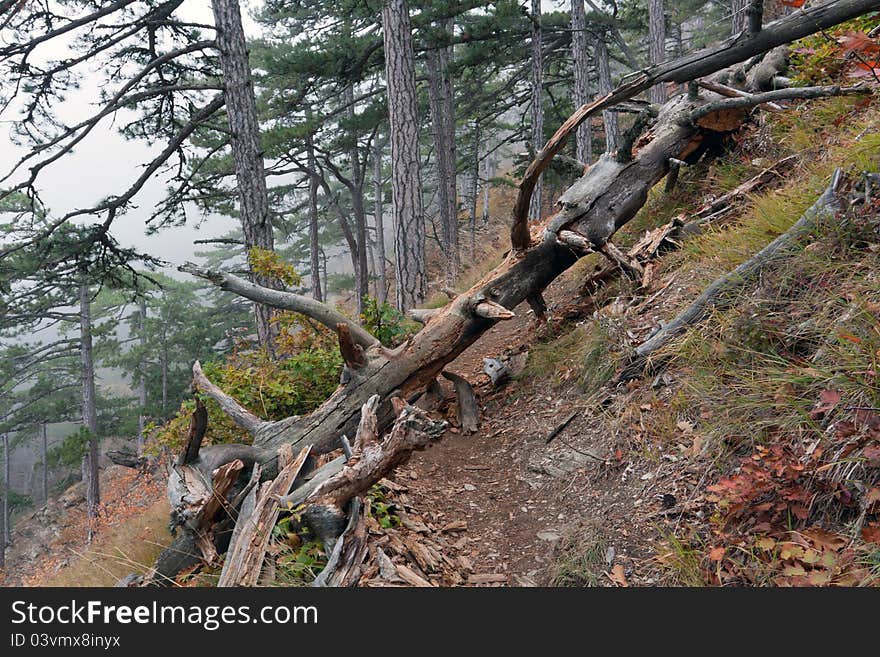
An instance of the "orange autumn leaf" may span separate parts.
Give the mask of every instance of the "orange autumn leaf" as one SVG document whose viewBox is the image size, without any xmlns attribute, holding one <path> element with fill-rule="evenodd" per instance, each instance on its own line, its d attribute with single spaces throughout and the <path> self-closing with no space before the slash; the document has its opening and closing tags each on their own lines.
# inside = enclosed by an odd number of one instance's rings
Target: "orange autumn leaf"
<svg viewBox="0 0 880 657">
<path fill-rule="evenodd" d="M 621 564 L 616 564 L 612 569 L 610 574 L 610 578 L 613 582 L 619 586 L 624 587 L 628 587 L 629 585 L 626 579 L 625 575 L 624 566 Z"/>
<path fill-rule="evenodd" d="M 718 562 L 722 560 L 724 556 L 725 552 L 725 548 L 723 547 L 718 547 L 711 550 L 708 554 L 709 559 L 712 561 Z"/>
<path fill-rule="evenodd" d="M 798 8 L 802 7 L 805 4 L 806 0 L 781 0 L 783 5 Z"/>
</svg>

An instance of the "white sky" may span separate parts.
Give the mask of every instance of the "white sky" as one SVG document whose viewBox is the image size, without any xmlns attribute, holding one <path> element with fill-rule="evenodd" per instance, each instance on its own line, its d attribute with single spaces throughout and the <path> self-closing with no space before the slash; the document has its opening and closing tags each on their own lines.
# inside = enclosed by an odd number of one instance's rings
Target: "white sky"
<svg viewBox="0 0 880 657">
<path fill-rule="evenodd" d="M 162 149 L 162 144 L 151 146 L 143 142 L 125 140 L 116 129 L 125 117 L 121 112 L 117 125 L 108 117 L 78 145 L 73 153 L 60 159 L 42 171 L 37 183 L 43 201 L 48 205 L 53 216 L 60 216 L 73 209 L 92 206 L 102 198 L 120 193 L 129 187 L 141 173 L 141 167 Z M 202 223 L 200 213 L 192 211 L 186 226 L 166 228 L 151 236 L 146 234 L 145 226 L 154 205 L 163 198 L 165 185 L 160 177 L 153 177 L 135 198 L 133 207 L 123 216 L 114 221 L 111 234 L 125 246 L 133 246 L 168 260 L 176 265 L 193 258 L 193 241 L 223 235 L 235 226 L 235 220 L 214 215 Z M 102 80 L 102 71 L 89 72 L 80 91 L 71 93 L 64 104 L 64 117 L 68 120 L 89 116 L 94 110 L 97 83 Z M 0 124 L 0 171 L 6 172 L 24 152 L 10 141 L 8 117 Z M 178 11 L 179 17 L 206 24 L 213 24 L 210 0 L 187 0 Z M 62 57 L 66 48 L 61 44 L 48 44 L 41 51 L 41 57 Z M 244 20 L 248 35 L 257 35 L 257 28 L 246 14 Z M 208 248 L 200 245 L 196 250 Z"/>
</svg>

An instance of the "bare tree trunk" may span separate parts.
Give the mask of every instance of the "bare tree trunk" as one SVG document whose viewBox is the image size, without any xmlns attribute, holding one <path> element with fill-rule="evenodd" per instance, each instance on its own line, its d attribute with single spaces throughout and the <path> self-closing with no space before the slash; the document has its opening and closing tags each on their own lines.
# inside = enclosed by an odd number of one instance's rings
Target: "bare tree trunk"
<svg viewBox="0 0 880 657">
<path fill-rule="evenodd" d="M 476 223 L 480 166 L 481 131 L 479 121 L 476 121 L 474 129 L 474 135 L 472 176 L 468 199 L 469 207 L 469 220 L 471 237 L 470 242 L 470 252 L 472 261 L 475 257 L 476 251 Z"/>
<path fill-rule="evenodd" d="M 325 301 L 328 297 L 328 280 L 327 257 L 326 253 L 322 248 L 321 253 L 322 264 L 323 280 L 323 297 Z"/>
<path fill-rule="evenodd" d="M 590 102 L 589 81 L 589 65 L 586 32 L 586 15 L 584 5 L 584 0 L 571 0 L 572 53 L 574 77 L 574 102 L 577 107 Z M 589 165 L 592 161 L 592 146 L 590 122 L 583 122 L 576 131 L 576 160 Z"/>
<path fill-rule="evenodd" d="M 654 65 L 665 62 L 666 54 L 665 48 L 666 40 L 666 24 L 664 10 L 664 0 L 648 0 L 649 22 L 649 64 Z M 665 85 L 661 83 L 654 86 L 649 90 L 649 99 L 652 103 L 661 104 L 666 101 Z"/>
<path fill-rule="evenodd" d="M 377 290 L 377 299 L 382 303 L 386 303 L 388 289 L 386 271 L 386 260 L 384 226 L 383 194 L 382 159 L 382 149 L 377 140 L 373 146 L 373 177 L 374 199 L 374 219 L 378 267 L 377 268 L 378 279 Z"/>
<path fill-rule="evenodd" d="M 544 145 L 543 128 L 543 57 L 542 48 L 543 44 L 541 24 L 542 17 L 540 0 L 531 0 L 531 53 L 532 57 L 531 106 L 531 137 L 533 153 L 538 153 Z M 540 178 L 534 189 L 529 210 L 529 218 L 533 221 L 540 219 L 542 202 L 542 183 Z"/>
<path fill-rule="evenodd" d="M 86 494 L 86 507 L 88 524 L 87 541 L 91 541 L 94 529 L 93 522 L 97 516 L 98 506 L 100 502 L 98 460 L 98 431 L 91 320 L 91 302 L 89 286 L 83 282 L 80 286 L 80 323 L 81 385 L 81 411 L 83 426 L 89 433 L 87 453 L 83 457 L 82 468 Z"/>
<path fill-rule="evenodd" d="M 319 245 L 318 206 L 318 192 L 319 182 L 315 173 L 316 167 L 312 134 L 307 137 L 307 153 L 309 173 L 309 229 L 310 251 L 310 270 L 312 294 L 313 298 L 319 301 L 323 300 L 319 257 L 320 249 Z"/>
<path fill-rule="evenodd" d="M 351 183 L 349 187 L 352 201 L 352 211 L 354 216 L 356 252 L 353 259 L 355 263 L 356 305 L 358 316 L 363 312 L 365 300 L 369 293 L 369 273 L 367 257 L 367 238 L 363 172 L 361 166 L 361 156 L 356 139 L 352 139 L 352 144 L 349 151 Z M 355 116 L 355 105 L 353 85 L 349 84 L 345 89 L 346 115 L 351 122 Z"/>
<path fill-rule="evenodd" d="M 238 0 L 213 0 L 212 4 L 217 32 L 217 43 L 223 75 L 225 105 L 229 124 L 238 191 L 240 218 L 247 250 L 253 247 L 274 250 L 274 235 L 270 217 L 259 125 L 246 43 Z M 271 352 L 276 331 L 271 322 L 272 310 L 258 304 L 253 307 L 259 343 Z M 268 287 L 278 287 L 274 281 L 252 273 L 252 281 Z"/>
<path fill-rule="evenodd" d="M 136 442 L 136 454 L 141 457 L 143 450 L 145 437 L 144 434 L 146 423 L 147 387 L 147 339 L 145 326 L 147 309 L 146 299 L 141 299 L 139 303 L 139 319 L 138 323 L 139 339 L 141 354 L 139 365 L 139 374 L 140 378 L 138 390 L 139 406 L 140 413 L 138 419 L 138 434 Z"/>
<path fill-rule="evenodd" d="M 731 34 L 735 36 L 745 30 L 747 21 L 746 14 L 746 8 L 748 5 L 749 0 L 731 0 L 730 4 L 732 13 L 731 20 Z"/>
<path fill-rule="evenodd" d="M 438 185 L 437 183 L 439 213 L 441 228 L 441 244 L 444 257 L 444 275 L 448 284 L 453 285 L 457 277 L 460 264 L 457 213 L 454 100 L 451 68 L 453 57 L 453 49 L 450 44 L 428 49 L 428 60 L 429 102 L 435 151 L 437 163 Z M 442 21 L 441 26 L 446 39 L 452 40 L 452 19 Z"/>
<path fill-rule="evenodd" d="M 163 418 L 164 418 L 167 410 L 168 398 L 168 365 L 169 361 L 168 356 L 167 337 L 163 331 L 162 338 L 161 361 L 161 409 Z"/>
<path fill-rule="evenodd" d="M 48 500 L 48 455 L 47 432 L 47 423 L 43 422 L 41 426 L 42 430 L 42 485 L 43 503 L 46 504 Z"/>
<path fill-rule="evenodd" d="M 7 543 L 6 538 L 7 530 L 6 509 L 8 505 L 8 477 L 4 477 L 2 489 L 2 509 L 0 509 L 0 569 L 5 568 L 6 552 L 6 547 Z M 5 448 L 8 441 L 8 437 L 5 433 L 3 437 L 4 447 L 4 461 L 8 463 L 8 450 Z"/>
<path fill-rule="evenodd" d="M 422 208 L 418 120 L 412 33 L 406 0 L 384 0 L 382 10 L 386 67 L 386 78 L 392 163 L 392 200 L 395 231 L 395 242 L 397 305 L 400 310 L 408 310 L 424 300 L 426 293 L 425 222 Z"/>
<path fill-rule="evenodd" d="M 483 192 L 482 221 L 484 225 L 489 223 L 490 211 L 489 205 L 490 201 L 490 184 L 489 182 L 494 172 L 494 163 L 490 161 L 489 156 L 484 158 L 485 176 L 484 174 Z"/>
<path fill-rule="evenodd" d="M 3 531 L 0 535 L 0 540 L 6 545 L 11 544 L 11 528 L 9 506 L 11 471 L 11 465 L 8 432 L 3 437 L 4 465 L 3 502 L 2 514 L 3 516 Z"/>
<path fill-rule="evenodd" d="M 605 33 L 597 38 L 595 47 L 598 78 L 598 88 L 599 96 L 604 96 L 612 90 L 612 85 L 610 71 L 609 56 Z M 619 135 L 617 115 L 616 111 L 606 109 L 603 113 L 606 141 L 605 152 L 610 153 L 616 151 L 619 145 Z"/>
</svg>

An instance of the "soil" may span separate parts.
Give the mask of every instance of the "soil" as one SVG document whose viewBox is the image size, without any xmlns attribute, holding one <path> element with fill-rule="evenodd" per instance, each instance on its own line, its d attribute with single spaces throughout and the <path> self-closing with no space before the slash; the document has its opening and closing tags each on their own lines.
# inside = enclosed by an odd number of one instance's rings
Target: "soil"
<svg viewBox="0 0 880 657">
<path fill-rule="evenodd" d="M 593 405 L 576 386 L 560 389 L 534 379 L 516 376 L 540 326 L 525 303 L 515 310 L 517 317 L 499 324 L 446 368 L 470 380 L 482 409 L 479 431 L 467 436 L 452 427 L 438 446 L 414 455 L 407 465 L 399 469 L 393 481 L 406 487 L 402 506 L 435 529 L 453 522 L 466 522 L 466 529 L 458 534 L 448 556 L 464 555 L 473 572 L 461 572 L 463 583 L 492 586 L 541 586 L 558 582 L 554 564 L 564 546 L 585 536 L 601 536 L 605 563 L 598 566 L 605 575 L 598 584 L 655 583 L 656 569 L 650 561 L 656 532 L 644 526 L 638 516 L 661 510 L 665 494 L 658 473 L 642 472 L 640 465 L 622 460 L 612 437 L 598 432 L 599 422 L 591 414 Z M 510 364 L 515 375 L 495 388 L 482 368 L 485 357 L 501 358 Z M 551 318 L 557 305 L 574 296 L 575 281 L 568 277 L 546 292 Z M 547 438 L 569 417 L 570 422 L 547 443 Z M 452 407 L 447 414 L 453 424 L 456 415 Z"/>
</svg>

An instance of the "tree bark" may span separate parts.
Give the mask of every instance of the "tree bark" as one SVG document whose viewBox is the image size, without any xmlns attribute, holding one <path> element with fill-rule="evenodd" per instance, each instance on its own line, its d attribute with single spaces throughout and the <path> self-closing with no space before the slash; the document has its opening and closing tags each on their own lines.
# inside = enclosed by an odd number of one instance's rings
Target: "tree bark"
<svg viewBox="0 0 880 657">
<path fill-rule="evenodd" d="M 387 278 L 384 224 L 383 197 L 382 154 L 382 148 L 377 141 L 373 146 L 373 179 L 374 201 L 374 220 L 376 244 L 377 271 L 378 277 L 377 298 L 381 304 L 387 302 L 388 285 Z"/>
<path fill-rule="evenodd" d="M 86 508 L 88 524 L 87 539 L 90 543 L 93 537 L 94 521 L 97 516 L 100 501 L 98 459 L 98 431 L 91 320 L 91 296 L 89 286 L 83 282 L 79 289 L 80 322 L 81 390 L 81 414 L 83 426 L 88 432 L 88 449 L 82 460 L 83 479 L 86 491 Z"/>
<path fill-rule="evenodd" d="M 317 178 L 313 139 L 312 135 L 308 135 L 306 144 L 309 173 L 309 232 L 310 254 L 310 272 L 312 296 L 316 301 L 322 301 L 323 297 L 321 285 L 321 277 L 319 257 L 320 252 L 319 241 L 318 206 L 318 192 L 319 182 Z"/>
<path fill-rule="evenodd" d="M 665 47 L 666 41 L 666 23 L 664 9 L 664 0 L 648 0 L 649 24 L 649 64 L 654 65 L 662 63 L 666 57 Z M 663 84 L 656 84 L 649 91 L 649 99 L 652 103 L 661 104 L 666 101 L 666 92 Z"/>
<path fill-rule="evenodd" d="M 572 55 L 574 79 L 574 101 L 576 106 L 587 104 L 591 99 L 589 87 L 589 61 L 586 31 L 587 27 L 584 0 L 571 0 Z M 588 121 L 577 127 L 576 136 L 575 158 L 579 161 L 588 165 L 592 163 L 592 144 L 591 127 Z"/>
<path fill-rule="evenodd" d="M 600 96 L 605 96 L 612 91 L 610 68 L 610 61 L 605 34 L 601 34 L 597 39 L 595 48 L 598 77 L 598 91 Z M 603 110 L 603 117 L 605 136 L 605 153 L 612 153 L 617 150 L 620 141 L 617 114 L 614 110 Z"/>
<path fill-rule="evenodd" d="M 144 434 L 146 422 L 147 388 L 147 349 L 146 318 L 147 308 L 146 299 L 142 298 L 139 302 L 138 329 L 139 333 L 138 339 L 141 351 L 141 356 L 139 364 L 139 374 L 138 397 L 139 408 L 138 425 L 138 434 L 136 442 L 136 453 L 139 457 L 142 454 L 145 440 Z"/>
<path fill-rule="evenodd" d="M 382 9 L 386 70 L 386 91 L 388 103 L 392 177 L 392 200 L 395 234 L 397 308 L 403 312 L 423 302 L 427 291 L 425 245 L 425 222 L 422 208 L 418 118 L 412 33 L 406 0 L 384 0 Z"/>
<path fill-rule="evenodd" d="M 533 152 L 537 153 L 544 144 L 543 129 L 544 120 L 543 103 L 543 43 L 541 23 L 542 17 L 540 0 L 531 0 L 531 102 L 531 141 Z M 529 218 L 533 221 L 540 219 L 542 203 L 542 184 L 539 176 L 536 183 L 529 208 Z"/>
<path fill-rule="evenodd" d="M 470 254 L 472 262 L 476 257 L 476 225 L 480 164 L 481 133 L 479 121 L 475 121 L 474 129 L 473 162 L 468 201 L 469 211 L 470 243 Z"/>
<path fill-rule="evenodd" d="M 3 528 L 0 534 L 0 540 L 5 546 L 11 544 L 11 527 L 9 507 L 9 501 L 11 486 L 10 482 L 11 478 L 11 467 L 9 441 L 8 433 L 4 433 L 3 438 L 4 471 L 2 517 Z"/>
<path fill-rule="evenodd" d="M 274 237 L 270 216 L 262 150 L 254 90 L 238 0 L 211 0 L 217 33 L 217 44 L 223 76 L 225 102 L 238 190 L 240 218 L 247 250 L 256 247 L 268 250 L 274 250 Z M 259 343 L 271 352 L 276 331 L 271 322 L 272 309 L 259 305 L 254 305 L 255 321 Z M 252 273 L 251 277 L 254 282 L 267 287 L 277 287 L 273 280 Z"/>
<path fill-rule="evenodd" d="M 2 508 L 0 508 L 0 569 L 5 568 L 7 540 L 6 542 L 7 527 L 6 514 L 5 510 L 8 504 L 8 479 L 4 476 L 2 491 Z M 5 448 L 9 437 L 5 434 L 3 435 L 4 451 L 4 463 L 8 458 L 8 454 Z"/>
<path fill-rule="evenodd" d="M 746 24 L 746 10 L 749 0 L 731 0 L 730 6 L 731 8 L 731 35 L 736 36 L 745 30 Z"/>
<path fill-rule="evenodd" d="M 641 71 L 607 95 L 579 108 L 569 117 L 544 146 L 530 165 L 519 184 L 519 190 L 512 214 L 511 241 L 514 251 L 528 248 L 530 237 L 527 220 L 533 191 L 542 172 L 563 146 L 568 135 L 583 122 L 599 112 L 631 98 L 660 82 L 670 81 L 684 83 L 714 73 L 780 46 L 861 15 L 876 8 L 876 0 L 834 0 L 822 4 L 799 9 L 797 12 L 764 26 L 756 36 L 737 36 L 716 45 Z"/>
<path fill-rule="evenodd" d="M 350 184 L 348 185 L 351 196 L 353 217 L 355 226 L 355 236 L 356 252 L 352 255 L 355 266 L 356 302 L 356 311 L 359 316 L 364 310 L 364 303 L 369 294 L 369 272 L 367 256 L 367 242 L 366 215 L 364 197 L 364 178 L 361 163 L 361 154 L 356 138 L 353 138 L 349 151 L 350 167 Z M 353 121 L 355 117 L 355 102 L 353 84 L 348 84 L 345 88 L 346 115 L 349 121 Z"/>
<path fill-rule="evenodd" d="M 41 425 L 42 429 L 42 484 L 43 502 L 45 505 L 48 501 L 48 452 L 47 429 L 47 423 L 43 422 Z"/>
<path fill-rule="evenodd" d="M 441 244 L 444 257 L 444 273 L 447 284 L 454 285 L 457 278 L 460 264 L 457 214 L 456 181 L 455 127 L 453 85 L 451 69 L 453 56 L 452 41 L 452 19 L 441 21 L 440 29 L 444 32 L 443 44 L 429 48 L 427 56 L 429 103 L 438 177 L 437 188 L 439 212 L 441 227 Z"/>
</svg>

